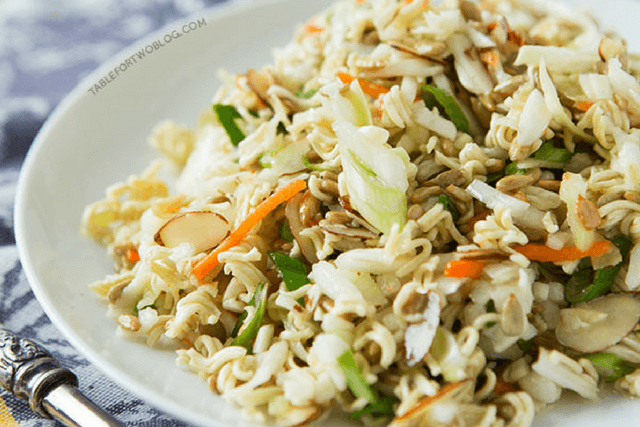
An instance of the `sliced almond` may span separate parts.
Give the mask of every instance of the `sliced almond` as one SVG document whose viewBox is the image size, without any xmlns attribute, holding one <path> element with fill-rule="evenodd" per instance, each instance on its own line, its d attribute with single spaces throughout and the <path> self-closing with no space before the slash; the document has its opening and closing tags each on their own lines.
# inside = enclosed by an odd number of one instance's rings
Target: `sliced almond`
<svg viewBox="0 0 640 427">
<path fill-rule="evenodd" d="M 419 323 L 414 323 L 408 326 L 405 333 L 405 348 L 409 366 L 413 366 L 425 357 L 431 346 L 436 333 L 437 328 L 439 324 L 441 308 L 441 300 L 438 293 L 432 291 L 427 293 L 427 298 L 428 302 L 423 314 L 425 320 Z"/>
<path fill-rule="evenodd" d="M 560 311 L 560 320 L 556 329 L 556 336 L 559 342 L 564 345 L 580 352 L 589 353 L 601 351 L 615 345 L 628 335 L 638 322 L 640 315 L 640 302 L 628 294 L 610 294 Z"/>
<path fill-rule="evenodd" d="M 222 216 L 216 213 L 207 211 L 182 212 L 168 220 L 158 231 L 155 235 L 154 240 L 160 245 L 168 247 L 174 247 L 184 243 L 188 243 L 194 247 L 197 253 L 210 249 L 216 246 L 228 235 L 230 228 L 228 221 Z"/>
</svg>

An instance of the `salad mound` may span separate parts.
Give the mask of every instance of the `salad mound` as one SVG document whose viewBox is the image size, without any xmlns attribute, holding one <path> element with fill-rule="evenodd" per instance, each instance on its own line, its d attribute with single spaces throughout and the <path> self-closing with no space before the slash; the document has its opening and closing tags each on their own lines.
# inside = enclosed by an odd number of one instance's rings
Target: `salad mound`
<svg viewBox="0 0 640 427">
<path fill-rule="evenodd" d="M 640 298 L 640 130 L 639 57 L 628 53 L 624 39 L 600 29 L 592 16 L 557 3 L 499 0 L 468 1 L 342 0 L 298 28 L 291 43 L 275 52 L 274 63 L 235 76 L 221 71 L 222 86 L 192 129 L 167 120 L 157 125 L 148 140 L 164 157 L 141 173 L 107 189 L 105 198 L 86 207 L 81 231 L 105 246 L 115 262 L 115 273 L 89 286 L 108 302 L 108 310 L 123 335 L 176 351 L 178 365 L 197 372 L 214 392 L 240 407 L 249 420 L 286 426 L 322 421 L 335 407 L 370 425 L 502 427 L 531 426 L 536 413 L 559 399 L 565 389 L 595 401 L 604 382 L 629 395 L 640 396 Z M 157 176 L 168 163 L 180 173 L 172 189 Z"/>
</svg>

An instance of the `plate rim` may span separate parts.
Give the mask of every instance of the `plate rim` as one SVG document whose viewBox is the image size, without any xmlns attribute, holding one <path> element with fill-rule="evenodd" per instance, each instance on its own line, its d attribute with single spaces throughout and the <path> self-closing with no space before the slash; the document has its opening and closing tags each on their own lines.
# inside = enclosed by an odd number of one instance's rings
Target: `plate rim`
<svg viewBox="0 0 640 427">
<path fill-rule="evenodd" d="M 115 66 L 121 63 L 123 58 L 130 57 L 143 46 L 152 42 L 175 28 L 179 24 L 190 20 L 207 18 L 207 25 L 226 18 L 239 16 L 248 11 L 257 8 L 271 8 L 298 0 L 227 0 L 181 18 L 173 19 L 155 30 L 132 41 L 102 62 L 95 69 L 78 81 L 74 87 L 53 109 L 34 138 L 21 166 L 16 185 L 13 212 L 14 232 L 19 258 L 29 286 L 43 310 L 54 326 L 81 356 L 85 358 L 104 375 L 119 386 L 159 411 L 170 415 L 177 420 L 203 426 L 228 427 L 222 421 L 207 417 L 190 411 L 186 411 L 177 403 L 156 392 L 141 391 L 135 386 L 138 381 L 109 361 L 103 358 L 75 332 L 73 326 L 66 321 L 58 308 L 51 304 L 39 279 L 26 241 L 27 229 L 26 219 L 27 199 L 26 188 L 33 177 L 33 172 L 37 165 L 40 152 L 46 148 L 49 135 L 74 106 L 87 94 L 87 87 L 91 87 Z M 254 425 L 247 421 L 243 421 L 244 425 Z M 104 318 L 108 318 L 105 308 Z"/>
</svg>

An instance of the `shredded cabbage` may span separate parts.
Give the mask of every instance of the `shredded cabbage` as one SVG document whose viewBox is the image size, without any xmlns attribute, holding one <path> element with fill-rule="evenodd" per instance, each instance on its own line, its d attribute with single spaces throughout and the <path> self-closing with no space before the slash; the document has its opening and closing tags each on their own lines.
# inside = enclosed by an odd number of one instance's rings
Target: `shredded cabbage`
<svg viewBox="0 0 640 427">
<path fill-rule="evenodd" d="M 389 133 L 384 129 L 372 126 L 367 126 L 358 128 L 344 121 L 334 123 L 333 128 L 337 135 L 350 203 L 366 220 L 383 233 L 389 233 L 393 224 L 399 224 L 401 228 L 407 222 L 407 198 L 406 193 L 408 186 L 409 161 L 408 156 L 404 150 L 391 148 L 386 143 Z"/>
</svg>

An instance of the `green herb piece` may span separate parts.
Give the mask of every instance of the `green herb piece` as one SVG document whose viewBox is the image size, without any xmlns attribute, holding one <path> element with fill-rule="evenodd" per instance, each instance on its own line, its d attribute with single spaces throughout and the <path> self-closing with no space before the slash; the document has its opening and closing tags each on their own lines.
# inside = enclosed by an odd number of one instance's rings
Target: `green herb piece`
<svg viewBox="0 0 640 427">
<path fill-rule="evenodd" d="M 220 124 L 223 126 L 233 145 L 237 146 L 246 136 L 236 123 L 234 119 L 242 119 L 242 117 L 233 105 L 213 104 L 213 110 Z"/>
<path fill-rule="evenodd" d="M 353 393 L 356 398 L 365 398 L 369 403 L 363 408 L 350 414 L 350 419 L 356 419 L 368 414 L 374 417 L 386 417 L 395 415 L 393 405 L 399 402 L 397 397 L 383 394 L 382 396 L 373 388 L 368 384 L 361 371 L 358 367 L 356 363 L 354 354 L 352 350 L 346 350 L 338 359 L 339 365 L 345 375 L 348 388 Z"/>
<path fill-rule="evenodd" d="M 495 303 L 491 298 L 486 304 L 486 309 L 487 313 L 496 313 L 496 310 Z"/>
<path fill-rule="evenodd" d="M 292 234 L 288 220 L 285 220 L 283 224 L 280 229 L 280 235 L 282 239 L 288 242 L 293 242 L 294 238 L 293 234 Z"/>
<path fill-rule="evenodd" d="M 533 339 L 529 340 L 519 339 L 517 343 L 521 350 L 526 353 L 532 350 L 533 346 Z"/>
<path fill-rule="evenodd" d="M 355 357 L 353 352 L 351 349 L 344 352 L 338 359 L 339 365 L 345 375 L 348 388 L 349 388 L 356 398 L 365 398 L 370 404 L 374 404 L 379 401 L 379 397 L 375 390 L 368 384 L 363 374 L 356 364 Z"/>
<path fill-rule="evenodd" d="M 637 365 L 627 361 L 612 353 L 604 352 L 598 353 L 588 354 L 580 356 L 580 358 L 585 358 L 591 361 L 596 369 L 600 377 L 609 383 L 614 382 L 634 371 L 637 367 Z"/>
<path fill-rule="evenodd" d="M 421 87 L 421 96 L 428 108 L 436 106 L 440 112 L 452 122 L 453 122 L 457 129 L 468 134 L 469 130 L 469 126 L 468 121 L 464 113 L 453 97 L 442 90 L 434 86 L 423 84 Z"/>
<path fill-rule="evenodd" d="M 310 282 L 307 276 L 308 274 L 304 264 L 301 260 L 294 258 L 282 253 L 272 251 L 268 253 L 282 277 L 286 287 L 290 291 L 296 290 Z"/>
<path fill-rule="evenodd" d="M 497 322 L 493 321 L 492 321 L 485 323 L 484 327 L 487 329 L 488 329 L 496 325 Z"/>
<path fill-rule="evenodd" d="M 499 180 L 505 176 L 505 172 L 504 169 L 500 171 L 493 173 L 487 175 L 486 183 L 491 183 L 499 181 Z"/>
<path fill-rule="evenodd" d="M 265 161 L 263 160 L 267 153 L 263 153 L 258 156 L 257 161 L 261 168 L 271 168 L 272 166 L 271 162 L 269 161 Z"/>
<path fill-rule="evenodd" d="M 304 158 L 303 156 L 303 162 L 305 166 L 308 170 L 317 171 L 325 171 L 329 168 L 325 168 L 313 163 L 305 156 Z"/>
<path fill-rule="evenodd" d="M 621 269 L 624 261 L 627 257 L 633 242 L 625 235 L 619 235 L 611 241 L 618 249 L 623 257 L 623 261 L 613 266 L 594 271 L 588 258 L 583 259 L 565 286 L 565 300 L 570 303 L 574 304 L 591 300 L 599 296 L 606 294 L 611 289 L 616 277 Z"/>
<path fill-rule="evenodd" d="M 296 95 L 296 97 L 300 98 L 307 99 L 311 98 L 317 91 L 316 89 L 310 89 L 310 90 L 298 92 Z"/>
<path fill-rule="evenodd" d="M 517 163 L 513 162 L 507 165 L 504 170 L 505 175 L 522 175 L 527 173 L 528 169 L 522 169 L 518 167 Z"/>
<path fill-rule="evenodd" d="M 438 199 L 438 203 L 444 204 L 443 205 L 445 210 L 449 211 L 451 214 L 454 223 L 458 221 L 460 215 L 458 210 L 451 200 L 447 195 L 441 194 Z"/>
<path fill-rule="evenodd" d="M 565 163 L 569 161 L 573 155 L 571 151 L 565 148 L 558 148 L 554 147 L 553 142 L 548 141 L 543 143 L 539 149 L 533 154 L 533 158 L 537 160 L 547 161 L 553 163 Z"/>
<path fill-rule="evenodd" d="M 236 334 L 231 344 L 232 345 L 245 347 L 250 353 L 252 350 L 252 345 L 263 322 L 264 316 L 266 309 L 267 295 L 268 287 L 261 283 L 260 282 L 251 300 L 248 305 L 257 307 L 256 308 L 254 316 L 239 335 L 238 333 L 240 328 L 247 316 L 247 312 L 245 310 L 242 315 L 241 315 L 232 332 L 232 336 Z"/>
<path fill-rule="evenodd" d="M 365 415 L 370 415 L 376 418 L 387 417 L 392 416 L 395 414 L 393 406 L 397 403 L 399 403 L 399 399 L 395 396 L 391 395 L 383 395 L 378 401 L 372 404 L 369 404 L 363 408 L 350 414 L 349 418 L 353 420 L 357 419 Z"/>
</svg>

